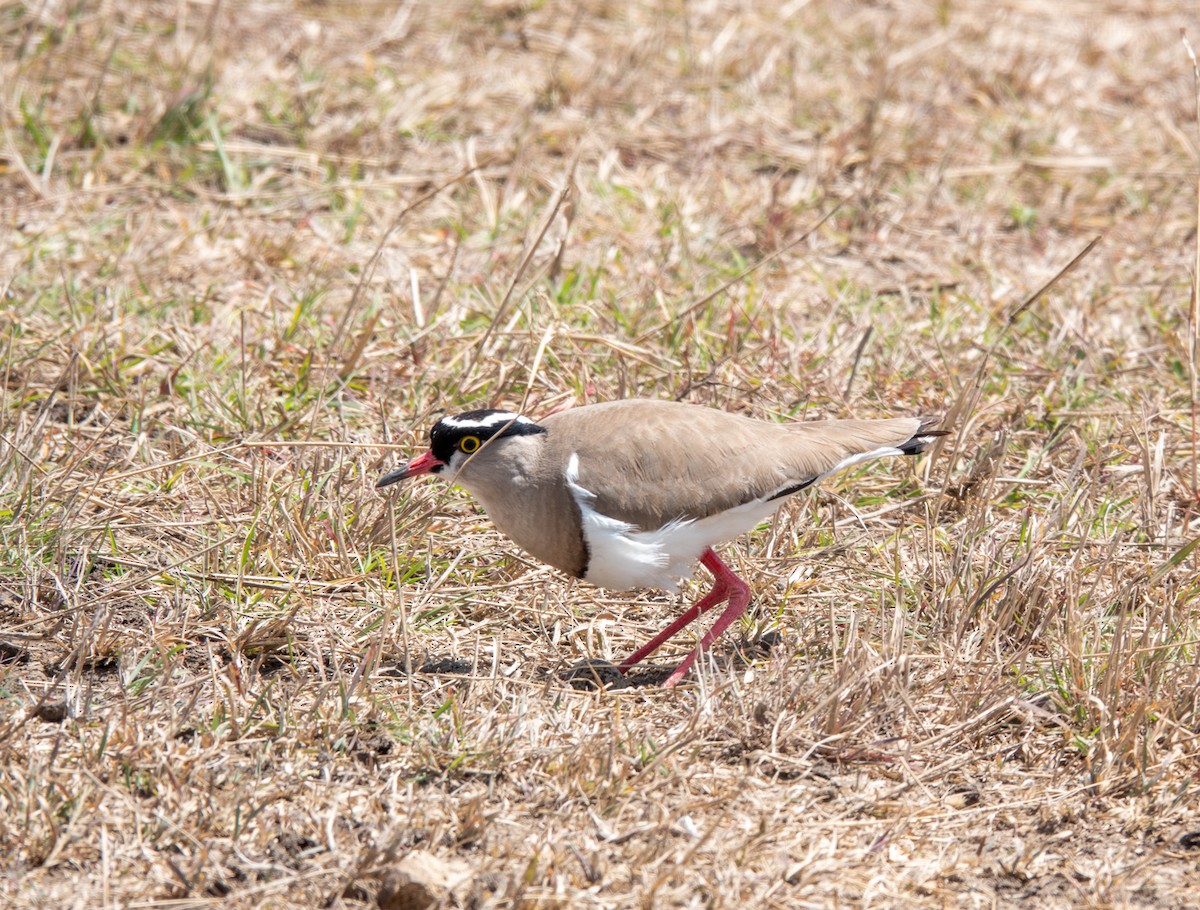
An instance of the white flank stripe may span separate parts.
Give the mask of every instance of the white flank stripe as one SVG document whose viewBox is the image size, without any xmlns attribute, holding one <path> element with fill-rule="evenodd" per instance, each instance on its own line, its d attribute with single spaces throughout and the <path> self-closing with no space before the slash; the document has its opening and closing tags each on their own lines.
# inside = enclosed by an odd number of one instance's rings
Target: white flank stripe
<svg viewBox="0 0 1200 910">
<path fill-rule="evenodd" d="M 883 457 L 894 455 L 904 455 L 903 450 L 895 447 L 882 447 L 878 449 L 849 456 L 836 464 L 829 470 L 814 479 L 813 484 L 840 471 L 856 465 Z"/>
<path fill-rule="evenodd" d="M 680 582 L 691 577 L 697 561 L 706 548 L 729 540 L 755 527 L 772 514 L 783 503 L 758 500 L 698 521 L 685 519 L 671 522 L 659 529 L 646 531 L 598 512 L 594 508 L 595 494 L 578 484 L 578 455 L 572 454 L 565 473 L 566 482 L 580 510 L 584 537 L 588 548 L 589 560 L 586 580 L 592 584 L 616 590 L 650 587 L 676 591 Z"/>
<path fill-rule="evenodd" d="M 646 531 L 598 512 L 594 507 L 597 495 L 578 484 L 579 458 L 574 452 L 566 465 L 565 481 L 580 510 L 584 538 L 588 548 L 589 560 L 585 580 L 598 586 L 619 590 L 647 587 L 676 591 L 680 582 L 692 577 L 697 562 L 706 549 L 728 541 L 756 527 L 770 517 L 789 497 L 777 499 L 761 498 L 699 520 L 685 519 L 671 522 L 659 529 Z M 813 484 L 836 472 L 880 457 L 903 454 L 897 447 L 884 447 L 868 452 L 849 456 L 813 480 Z"/>
</svg>

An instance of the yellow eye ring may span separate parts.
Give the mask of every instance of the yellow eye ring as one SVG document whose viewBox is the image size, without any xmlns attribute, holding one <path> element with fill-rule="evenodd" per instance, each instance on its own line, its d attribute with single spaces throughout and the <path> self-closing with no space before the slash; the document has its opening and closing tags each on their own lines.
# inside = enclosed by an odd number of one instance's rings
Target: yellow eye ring
<svg viewBox="0 0 1200 910">
<path fill-rule="evenodd" d="M 480 439 L 476 436 L 465 436 L 460 440 L 459 445 L 460 450 L 467 454 L 471 454 L 478 450 L 481 444 Z"/>
</svg>

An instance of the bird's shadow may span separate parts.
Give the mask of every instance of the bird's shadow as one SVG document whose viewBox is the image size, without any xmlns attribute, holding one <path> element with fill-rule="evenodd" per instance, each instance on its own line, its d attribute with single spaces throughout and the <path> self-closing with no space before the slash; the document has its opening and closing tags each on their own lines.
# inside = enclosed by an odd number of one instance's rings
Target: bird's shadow
<svg viewBox="0 0 1200 910">
<path fill-rule="evenodd" d="M 379 674 L 384 677 L 394 678 L 406 676 L 410 673 L 428 675 L 454 675 L 469 676 L 473 674 L 475 666 L 469 659 L 450 657 L 426 657 L 420 663 L 407 661 L 403 658 L 393 663 L 380 667 Z"/>
<path fill-rule="evenodd" d="M 654 688 L 662 686 L 675 670 L 675 664 L 662 666 L 644 665 L 623 674 L 615 663 L 599 658 L 582 659 L 557 675 L 560 680 L 579 691 L 617 691 L 627 689 Z M 425 656 L 421 663 L 413 665 L 412 672 L 416 674 L 472 676 L 476 668 L 470 660 L 462 658 Z M 739 646 L 735 646 L 732 658 L 745 664 L 757 658 L 765 657 L 782 639 L 778 632 L 770 631 L 751 641 L 743 640 Z M 406 662 L 401 660 L 397 664 L 380 668 L 381 675 L 393 677 L 407 676 Z"/>
<path fill-rule="evenodd" d="M 584 691 L 604 690 L 611 691 L 632 688 L 654 687 L 661 686 L 673 672 L 674 667 L 648 667 L 622 674 L 618 666 L 604 659 L 594 658 L 581 660 L 558 676 L 573 688 Z"/>
<path fill-rule="evenodd" d="M 588 691 L 600 689 L 611 691 L 624 689 L 658 687 L 662 686 L 675 670 L 675 665 L 661 666 L 648 665 L 622 674 L 618 667 L 607 660 L 593 658 L 579 661 L 558 677 L 576 689 Z M 772 630 L 764 633 L 754 640 L 744 640 L 738 645 L 734 646 L 730 658 L 746 666 L 753 660 L 766 657 L 775 646 L 782 642 L 783 638 L 777 631 Z"/>
<path fill-rule="evenodd" d="M 617 690 L 630 688 L 661 686 L 674 670 L 673 666 L 648 667 L 623 675 L 615 664 L 602 659 L 584 659 L 560 674 L 559 678 L 578 690 Z M 435 675 L 473 676 L 476 667 L 469 659 L 450 657 L 427 657 L 420 663 L 412 666 L 412 674 Z M 386 677 L 402 677 L 408 675 L 405 662 L 401 661 L 393 665 L 381 667 L 380 674 Z"/>
</svg>

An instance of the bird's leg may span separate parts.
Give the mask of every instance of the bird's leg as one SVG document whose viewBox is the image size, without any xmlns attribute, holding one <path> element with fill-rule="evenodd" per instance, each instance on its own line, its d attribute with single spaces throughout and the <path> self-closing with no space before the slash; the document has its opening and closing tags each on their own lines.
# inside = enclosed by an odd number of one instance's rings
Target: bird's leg
<svg viewBox="0 0 1200 910">
<path fill-rule="evenodd" d="M 714 583 L 713 589 L 703 598 L 692 606 L 646 644 L 637 650 L 619 665 L 620 672 L 625 673 L 681 630 L 712 608 L 728 600 L 728 592 L 720 583 Z"/>
<path fill-rule="evenodd" d="M 749 602 L 750 592 L 749 586 L 718 558 L 710 548 L 702 559 L 703 563 L 714 575 L 714 591 L 721 588 L 728 602 L 728 606 L 702 638 L 700 643 L 676 669 L 664 683 L 664 688 L 670 688 L 677 684 L 691 667 L 700 654 L 704 653 L 711 645 L 737 618 L 743 614 Z"/>
<path fill-rule="evenodd" d="M 713 550 L 709 547 L 701 557 L 701 562 L 714 576 L 713 588 L 707 595 L 697 602 L 645 645 L 640 648 L 622 662 L 619 667 L 620 672 L 625 673 L 631 668 L 692 622 L 714 607 L 730 599 L 730 592 L 739 588 L 743 588 L 748 603 L 749 588 L 718 558 Z M 725 625 L 732 621 L 732 617 Z M 743 603 L 742 610 L 746 609 Z"/>
</svg>

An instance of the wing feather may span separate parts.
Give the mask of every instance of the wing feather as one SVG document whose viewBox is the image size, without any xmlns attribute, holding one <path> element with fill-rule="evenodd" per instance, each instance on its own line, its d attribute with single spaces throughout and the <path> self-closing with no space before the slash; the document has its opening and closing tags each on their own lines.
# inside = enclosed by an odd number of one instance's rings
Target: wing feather
<svg viewBox="0 0 1200 910">
<path fill-rule="evenodd" d="M 594 494 L 596 511 L 644 530 L 655 530 L 672 521 L 698 520 L 760 500 L 783 499 L 815 482 L 827 474 L 869 456 L 916 453 L 925 447 L 917 434 L 927 429 L 929 423 L 918 418 L 802 422 L 789 424 L 775 424 L 696 405 L 648 400 L 626 400 L 567 410 L 538 421 L 549 431 L 546 441 L 550 460 L 565 465 L 572 455 L 578 456 L 578 483 Z"/>
</svg>

